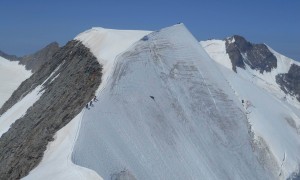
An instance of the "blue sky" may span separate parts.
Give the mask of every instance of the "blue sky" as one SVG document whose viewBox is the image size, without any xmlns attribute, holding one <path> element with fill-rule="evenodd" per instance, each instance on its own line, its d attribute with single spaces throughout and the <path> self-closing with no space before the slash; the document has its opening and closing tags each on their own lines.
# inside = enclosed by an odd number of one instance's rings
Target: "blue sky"
<svg viewBox="0 0 300 180">
<path fill-rule="evenodd" d="M 167 1 L 161 0 L 109 0 L 105 1 L 99 0 L 87 0 L 83 1 L 75 0 L 53 0 L 49 1 L 33 0 L 0 0 L 0 50 L 11 54 L 22 55 L 34 52 L 51 42 L 56 41 L 63 45 L 69 40 L 75 37 L 78 33 L 95 26 L 120 29 L 136 29 L 155 30 L 181 22 L 185 24 L 198 40 L 204 40 L 212 38 L 217 38 L 221 39 L 236 34 L 244 36 L 250 41 L 256 43 L 260 43 L 264 42 L 280 53 L 300 61 L 300 0 L 180 0 L 171 0 Z"/>
</svg>

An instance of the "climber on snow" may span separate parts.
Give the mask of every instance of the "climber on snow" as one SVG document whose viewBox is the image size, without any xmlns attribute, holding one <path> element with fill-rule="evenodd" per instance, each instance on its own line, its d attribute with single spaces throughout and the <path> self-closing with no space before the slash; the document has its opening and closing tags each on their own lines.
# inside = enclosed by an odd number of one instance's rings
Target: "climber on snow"
<svg viewBox="0 0 300 180">
<path fill-rule="evenodd" d="M 94 96 L 93 101 L 95 101 L 95 102 L 99 100 L 96 98 L 98 97 Z"/>
</svg>

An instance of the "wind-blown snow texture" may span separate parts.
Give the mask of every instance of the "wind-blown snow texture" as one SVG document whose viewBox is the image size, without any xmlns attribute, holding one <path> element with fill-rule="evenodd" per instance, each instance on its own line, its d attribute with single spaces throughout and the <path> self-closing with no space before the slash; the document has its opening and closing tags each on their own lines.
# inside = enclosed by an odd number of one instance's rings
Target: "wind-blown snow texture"
<svg viewBox="0 0 300 180">
<path fill-rule="evenodd" d="M 286 74 L 292 66 L 300 65 L 298 63 L 276 52 L 269 47 L 269 51 L 273 53 L 277 60 L 277 67 L 268 72 L 261 73 L 259 70 L 252 69 L 246 65 L 245 69 L 237 68 L 237 73 L 231 72 L 231 62 L 229 56 L 226 52 L 225 45 L 225 41 L 219 40 L 211 40 L 201 42 L 202 45 L 214 61 L 218 63 L 223 75 L 229 83 L 239 99 L 250 102 L 251 104 L 247 109 L 247 115 L 252 127 L 254 134 L 255 142 L 261 146 L 264 146 L 265 152 L 260 152 L 261 159 L 269 159 L 269 163 L 265 163 L 265 166 L 270 166 L 279 179 L 286 179 L 296 172 L 299 172 L 300 156 L 300 119 L 299 102 L 293 97 L 281 90 L 280 85 L 277 84 L 276 77 L 280 74 Z"/>
<path fill-rule="evenodd" d="M 83 117 L 81 127 L 72 157 L 73 161 L 79 165 L 94 170 L 105 179 L 115 178 L 125 171 L 130 178 L 143 179 L 268 179 L 272 178 L 263 169 L 257 160 L 252 150 L 248 122 L 228 84 L 205 52 L 183 25 L 178 25 L 150 34 L 117 58 L 117 63 L 113 70 L 113 74 L 108 80 L 107 84 L 98 95 L 99 100 Z"/>
</svg>

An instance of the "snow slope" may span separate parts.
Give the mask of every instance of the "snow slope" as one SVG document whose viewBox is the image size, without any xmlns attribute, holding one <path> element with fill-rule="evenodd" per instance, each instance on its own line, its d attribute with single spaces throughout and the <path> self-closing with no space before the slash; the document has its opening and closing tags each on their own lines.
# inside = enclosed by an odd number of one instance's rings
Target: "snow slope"
<svg viewBox="0 0 300 180">
<path fill-rule="evenodd" d="M 127 49 L 134 43 L 139 40 L 144 36 L 150 33 L 150 31 L 130 30 L 123 30 L 107 29 L 100 27 L 95 27 L 80 34 L 74 38 L 80 41 L 87 47 L 88 47 L 98 60 L 101 65 L 103 65 L 103 71 L 102 82 L 100 86 L 99 90 L 104 87 L 108 78 L 111 74 L 114 67 L 115 62 L 116 58 L 119 54 Z"/>
<path fill-rule="evenodd" d="M 285 97 L 291 104 L 299 108 L 300 108 L 300 104 L 295 98 L 285 94 L 280 88 L 280 87 L 276 82 L 276 75 L 279 74 L 288 72 L 292 64 L 300 65 L 300 63 L 293 60 L 280 54 L 272 49 L 273 48 L 268 47 L 269 49 L 274 55 L 277 59 L 277 68 L 273 68 L 271 72 L 264 72 L 262 75 L 259 71 L 251 69 L 246 63 L 245 70 L 238 67 L 236 72 L 242 77 L 250 81 L 271 93 L 279 98 Z M 209 40 L 205 41 L 201 41 L 200 44 L 207 52 L 212 59 L 219 64 L 229 69 L 232 69 L 232 64 L 228 54 L 226 53 L 225 40 Z"/>
<path fill-rule="evenodd" d="M 225 48 L 225 41 L 217 40 L 209 40 L 209 41 L 200 42 L 210 56 L 219 66 L 224 76 L 240 100 L 246 100 L 252 104 L 247 110 L 247 116 L 252 126 L 252 128 L 257 143 L 265 143 L 265 145 L 269 150 L 269 156 L 273 161 L 273 170 L 277 172 L 278 178 L 285 179 L 289 177 L 294 172 L 299 172 L 300 156 L 300 114 L 298 102 L 289 97 L 287 99 L 283 98 L 285 95 L 280 89 L 275 80 L 275 76 L 279 73 L 287 73 L 292 63 L 298 63 L 276 52 L 270 48 L 271 52 L 277 57 L 277 68 L 268 73 L 261 74 L 257 71 L 253 70 L 246 65 L 246 69 L 237 68 L 237 73 L 234 73 L 229 66 L 231 63 Z"/>
<path fill-rule="evenodd" d="M 0 108 L 5 102 L 5 101 L 9 99 L 15 89 L 26 79 L 31 76 L 31 72 L 26 70 L 24 65 L 19 65 L 17 61 L 10 61 L 1 57 L 0 58 L 0 85 L 1 83 L 0 90 Z"/>
<path fill-rule="evenodd" d="M 86 168 L 78 166 L 72 163 L 71 156 L 80 126 L 82 118 L 87 114 L 84 108 L 81 113 L 66 126 L 57 132 L 53 142 L 49 143 L 46 151 L 41 163 L 23 179 L 29 180 L 42 179 L 46 179 L 53 180 L 51 179 L 63 180 L 67 179 L 78 180 L 86 179 L 101 180 L 102 178 L 95 172 Z M 97 58 L 99 63 L 103 65 L 103 70 L 102 83 L 98 89 L 98 93 L 104 89 L 105 85 L 113 70 L 116 57 L 131 46 L 135 42 L 142 38 L 144 35 L 149 34 L 150 31 L 124 30 L 119 30 L 99 28 L 93 28 L 78 35 L 75 39 L 80 41 L 87 47 L 88 47 Z"/>
<path fill-rule="evenodd" d="M 0 117 L 0 137 L 6 132 L 8 131 L 10 127 L 13 123 L 24 115 L 25 115 L 27 110 L 37 101 L 38 101 L 44 92 L 43 87 L 44 83 L 48 81 L 49 77 L 50 79 L 60 67 L 61 66 L 57 67 L 45 81 L 40 85 L 39 85 L 29 93 L 25 96 L 23 97 L 15 104 L 3 114 Z M 53 81 L 56 77 L 55 77 L 51 80 Z"/>
<path fill-rule="evenodd" d="M 90 110 L 84 113 L 79 134 L 71 159 L 78 165 L 94 170 L 104 179 L 116 179 L 120 176 L 141 179 L 270 179 L 271 175 L 264 170 L 257 160 L 252 150 L 251 143 L 251 138 L 248 132 L 248 124 L 239 102 L 215 65 L 184 25 L 180 24 L 149 34 L 146 38 L 136 43 L 128 50 L 118 57 L 112 75 L 108 79 L 107 84 L 98 95 L 98 100 Z"/>
<path fill-rule="evenodd" d="M 55 140 L 49 144 L 46 151 L 41 163 L 33 170 L 31 171 L 29 175 L 22 179 L 26 180 L 45 179 L 53 180 L 51 179 L 60 180 L 64 180 L 68 179 L 77 180 L 75 179 L 82 180 L 99 180 L 103 179 L 93 171 L 92 171 L 83 167 L 78 166 L 74 165 L 71 161 L 70 156 L 72 152 L 72 148 L 75 141 L 76 134 L 79 127 L 82 116 L 84 114 L 84 110 L 72 120 L 72 121 L 59 131 L 57 133 L 54 138 Z"/>
</svg>

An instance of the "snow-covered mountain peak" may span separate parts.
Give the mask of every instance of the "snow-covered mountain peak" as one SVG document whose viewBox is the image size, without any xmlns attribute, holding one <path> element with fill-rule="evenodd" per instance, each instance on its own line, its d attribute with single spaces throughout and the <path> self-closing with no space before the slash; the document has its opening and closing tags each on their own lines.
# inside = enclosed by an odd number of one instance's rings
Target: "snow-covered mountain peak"
<svg viewBox="0 0 300 180">
<path fill-rule="evenodd" d="M 75 39 L 81 41 L 86 47 L 90 48 L 91 52 L 101 61 L 100 63 L 104 64 L 108 61 L 112 61 L 119 54 L 124 51 L 131 45 L 135 42 L 142 38 L 145 35 L 150 33 L 150 31 L 130 30 L 124 30 L 108 29 L 100 27 L 94 27 L 91 29 L 81 33 L 77 36 L 76 35 Z"/>
<path fill-rule="evenodd" d="M 218 70 L 214 63 L 192 35 L 182 23 L 146 35 L 123 53 L 118 56 L 111 75 L 105 87 L 97 96 L 99 100 L 91 109 L 85 111 L 82 120 L 82 125 L 72 155 L 72 159 L 75 164 L 94 170 L 104 179 L 114 179 L 124 172 L 128 172 L 137 179 L 244 179 L 256 179 L 260 178 L 267 179 L 271 173 L 264 171 L 256 158 L 251 147 L 251 139 L 246 118 L 242 112 L 240 103 L 235 97 L 232 91 Z"/>
<path fill-rule="evenodd" d="M 299 157 L 300 145 L 299 137 L 300 123 L 300 115 L 299 111 L 300 105 L 300 68 L 299 63 L 280 54 L 264 44 L 254 44 L 249 42 L 242 37 L 238 36 L 234 36 L 223 40 L 211 40 L 199 42 L 209 55 L 219 66 L 219 68 L 239 99 L 244 102 L 244 106 L 247 112 L 246 114 L 253 129 L 255 140 L 262 140 L 262 145 L 268 149 L 269 158 L 273 156 L 272 167 L 277 168 L 279 179 L 291 177 L 299 171 L 300 155 Z"/>
<path fill-rule="evenodd" d="M 104 88 L 107 79 L 110 75 L 112 73 L 113 67 L 115 63 L 116 57 L 127 49 L 134 43 L 139 40 L 144 36 L 152 32 L 149 31 L 131 30 L 125 30 L 107 29 L 100 27 L 95 27 L 91 29 L 81 33 L 74 39 L 80 41 L 87 47 L 88 47 L 97 59 L 99 63 L 103 66 L 103 72 L 102 81 L 101 87 Z"/>
<path fill-rule="evenodd" d="M 283 97 L 287 95 L 292 97 L 288 97 L 288 101 L 295 101 L 292 99 L 298 99 L 300 102 L 300 88 L 297 82 L 300 80 L 300 78 L 297 78 L 296 72 L 300 69 L 300 63 L 295 61 L 280 54 L 265 44 L 254 44 L 247 41 L 244 37 L 235 35 L 224 40 L 215 40 L 201 41 L 200 43 L 205 49 L 212 59 L 224 67 L 231 69 L 245 78 L 256 83 L 273 92 L 275 91 L 277 95 Z M 293 103 L 300 107 L 298 101 Z"/>
<path fill-rule="evenodd" d="M 96 27 L 81 33 L 59 50 L 45 65 L 22 84 L 0 110 L 0 129 L 3 133 L 0 139 L 0 179 L 75 179 L 131 179 L 287 179 L 299 172 L 300 152 L 300 112 L 282 97 L 273 96 L 272 92 L 278 93 L 281 87 L 285 87 L 289 93 L 294 93 L 293 97 L 297 97 L 297 87 L 292 82 L 300 78 L 298 66 L 290 61 L 281 66 L 276 54 L 265 45 L 252 44 L 239 35 L 222 40 L 212 40 L 202 43 L 203 49 L 183 23 L 177 24 L 154 32 L 146 31 L 118 30 Z M 212 59 L 222 65 L 218 66 Z M 274 56 L 277 60 L 275 67 Z"/>
</svg>

